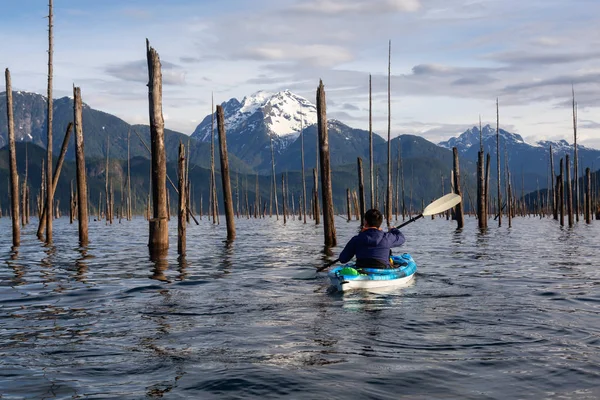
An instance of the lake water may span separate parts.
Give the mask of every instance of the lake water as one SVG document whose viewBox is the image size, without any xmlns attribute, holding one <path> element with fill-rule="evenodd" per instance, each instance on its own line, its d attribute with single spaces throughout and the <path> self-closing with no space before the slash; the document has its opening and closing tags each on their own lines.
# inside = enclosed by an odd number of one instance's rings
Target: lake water
<svg viewBox="0 0 600 400">
<path fill-rule="evenodd" d="M 387 292 L 329 293 L 326 275 L 308 280 L 292 279 L 299 272 L 323 265 L 321 227 L 290 220 L 285 227 L 280 219 L 236 220 L 238 237 L 231 249 L 224 246 L 225 224 L 216 227 L 205 220 L 189 226 L 187 260 L 178 262 L 176 251 L 176 220 L 171 220 L 171 250 L 167 262 L 157 265 L 148 260 L 146 222 L 142 219 L 107 226 L 102 222 L 90 222 L 90 246 L 84 254 L 77 248 L 77 226 L 64 217 L 54 223 L 55 247 L 45 248 L 35 238 L 36 220 L 24 229 L 18 255 L 10 252 L 10 219 L 0 219 L 0 399 L 144 398 L 193 399 L 265 398 L 484 399 L 600 399 L 600 223 L 580 224 L 573 229 L 561 228 L 551 219 L 517 218 L 512 229 L 492 227 L 485 235 L 477 234 L 475 218 L 467 218 L 466 229 L 457 233 L 454 223 L 441 219 L 421 220 L 403 228 L 408 241 L 401 250 L 411 253 L 419 266 L 416 278 L 410 286 Z M 335 217 L 339 243 L 344 244 L 356 231 L 356 225 Z"/>
</svg>

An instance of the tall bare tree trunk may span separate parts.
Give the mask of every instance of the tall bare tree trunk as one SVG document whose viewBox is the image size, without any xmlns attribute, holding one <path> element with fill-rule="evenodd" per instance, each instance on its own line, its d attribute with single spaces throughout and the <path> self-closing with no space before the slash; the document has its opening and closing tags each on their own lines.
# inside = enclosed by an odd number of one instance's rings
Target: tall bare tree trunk
<svg viewBox="0 0 600 400">
<path fill-rule="evenodd" d="M 387 180 L 386 211 L 386 216 L 388 227 L 391 227 L 392 223 L 392 205 L 393 201 L 392 196 L 392 169 L 391 146 L 391 40 L 389 41 L 388 64 L 388 132 L 387 139 L 388 143 L 387 150 Z"/>
<path fill-rule="evenodd" d="M 236 234 L 231 189 L 228 158 L 223 108 L 221 106 L 217 106 L 217 121 L 219 136 L 220 157 L 221 163 L 221 174 L 223 190 L 223 196 L 227 228 L 227 241 L 234 241 Z"/>
<path fill-rule="evenodd" d="M 306 192 L 305 167 L 304 152 L 304 137 L 303 120 L 301 120 L 301 152 L 302 174 L 302 179 L 303 191 L 302 202 L 303 216 L 304 222 L 306 225 L 306 199 L 307 201 Z"/>
<path fill-rule="evenodd" d="M 560 173 L 558 181 L 558 197 L 560 213 L 560 225 L 564 227 L 564 210 L 565 212 L 564 205 L 564 175 L 563 158 L 561 158 L 560 161 L 559 173 Z"/>
<path fill-rule="evenodd" d="M 107 200 L 105 208 L 105 214 L 106 224 L 111 223 L 112 225 L 112 220 L 110 207 L 111 201 L 109 191 L 109 156 L 110 144 L 109 137 L 107 134 L 106 151 L 106 155 L 105 178 L 105 196 Z"/>
<path fill-rule="evenodd" d="M 395 218 L 396 222 L 400 213 L 400 172 L 401 164 L 400 141 L 400 137 L 398 137 L 397 158 L 396 180 L 395 185 L 396 196 L 395 207 L 396 212 L 395 214 Z"/>
<path fill-rule="evenodd" d="M 552 181 L 552 198 L 553 216 L 555 220 L 558 220 L 557 193 L 555 189 L 555 178 L 556 176 L 554 168 L 554 161 L 553 156 L 552 145 L 550 145 L 549 151 L 550 161 L 550 165 Z"/>
<path fill-rule="evenodd" d="M 574 225 L 573 212 L 573 193 L 572 189 L 570 169 L 571 169 L 570 158 L 569 154 L 566 154 L 566 190 L 567 212 L 569 228 Z M 577 179 L 577 176 L 574 177 Z"/>
<path fill-rule="evenodd" d="M 501 174 L 500 159 L 500 155 L 499 148 L 500 150 L 499 127 L 499 104 L 498 99 L 496 104 L 497 108 L 497 136 L 496 134 L 497 141 L 496 145 L 497 155 L 497 180 L 498 214 L 498 226 L 501 227 L 502 215 L 502 207 L 501 184 Z"/>
<path fill-rule="evenodd" d="M 272 176 L 274 195 L 274 199 L 276 214 L 277 221 L 279 217 L 278 206 L 277 190 L 276 179 L 275 167 L 274 156 L 273 141 L 271 136 L 269 139 L 270 140 L 270 144 L 272 159 Z"/>
<path fill-rule="evenodd" d="M 487 229 L 487 219 L 485 213 L 486 196 L 485 189 L 484 159 L 484 152 L 480 150 L 478 153 L 477 172 L 478 176 L 477 187 L 477 205 L 478 227 L 481 229 Z"/>
<path fill-rule="evenodd" d="M 19 197 L 19 187 L 16 154 L 15 139 L 13 106 L 12 93 L 11 76 L 8 67 L 5 71 L 6 87 L 7 109 L 8 135 L 9 142 L 10 182 L 12 230 L 13 247 L 16 247 L 20 245 Z"/>
<path fill-rule="evenodd" d="M 508 178 L 506 182 L 507 186 L 507 206 L 508 224 L 509 228 L 512 227 L 512 217 L 513 213 L 512 200 L 511 185 L 510 176 L 510 172 L 508 172 Z"/>
<path fill-rule="evenodd" d="M 374 180 L 374 174 L 373 151 L 373 143 L 372 120 L 372 77 L 370 73 L 369 78 L 369 170 L 370 192 L 370 209 L 375 208 Z"/>
<path fill-rule="evenodd" d="M 186 174 L 185 153 L 184 145 L 180 141 L 179 148 L 178 171 L 178 187 L 179 191 L 178 214 L 178 255 L 186 255 L 186 229 L 187 225 L 186 216 L 187 214 L 186 209 L 186 204 L 187 196 L 185 195 L 186 191 L 186 182 L 185 178 Z"/>
<path fill-rule="evenodd" d="M 82 104 L 80 88 L 74 86 L 74 120 L 75 142 L 76 169 L 77 181 L 78 226 L 80 247 L 87 246 L 89 242 L 88 237 L 88 197 L 87 178 L 85 164 L 85 159 L 82 114 Z M 66 132 L 70 132 L 69 127 Z"/>
<path fill-rule="evenodd" d="M 453 162 L 454 166 L 453 170 L 454 186 L 454 193 L 462 197 L 460 181 L 460 173 L 458 152 L 457 148 L 453 146 Z M 461 201 L 455 208 L 455 215 L 457 222 L 457 228 L 460 229 L 464 227 L 464 223 L 463 202 Z"/>
<path fill-rule="evenodd" d="M 486 157 L 485 174 L 485 184 L 484 188 L 485 196 L 485 216 L 486 220 L 488 219 L 488 215 L 490 207 L 490 202 L 491 198 L 490 193 L 490 181 L 491 167 L 490 169 L 491 163 L 491 156 L 489 152 Z M 487 221 L 486 222 L 486 228 L 487 226 Z"/>
<path fill-rule="evenodd" d="M 211 173 L 210 204 L 210 212 L 212 216 L 213 224 L 215 224 L 217 219 L 217 213 L 216 209 L 217 207 L 216 184 L 215 176 L 214 147 L 214 139 L 215 135 L 214 126 L 214 121 L 215 113 L 213 96 L 211 93 L 211 107 L 212 111 L 211 118 Z"/>
<path fill-rule="evenodd" d="M 578 173 L 578 159 L 577 136 L 577 105 L 575 101 L 574 86 L 572 86 L 573 104 L 573 120 L 574 142 L 574 158 L 573 162 L 574 170 L 574 177 L 573 188 L 575 195 L 575 199 L 574 210 L 576 221 L 579 222 L 580 202 L 579 186 L 578 182 L 579 178 Z"/>
<path fill-rule="evenodd" d="M 131 186 L 130 160 L 130 135 L 131 131 L 129 129 L 128 134 L 127 159 L 127 195 L 127 221 L 131 221 L 132 217 Z"/>
<path fill-rule="evenodd" d="M 166 159 L 164 139 L 164 122 L 162 110 L 162 82 L 161 63 L 158 53 L 149 45 L 149 41 L 146 40 L 149 81 L 148 85 L 149 91 L 149 113 L 151 140 L 152 158 L 152 188 L 153 214 L 149 224 L 149 245 L 151 253 L 164 251 L 169 248 L 168 225 L 166 203 Z"/>
<path fill-rule="evenodd" d="M 49 0 L 49 8 L 48 25 L 49 29 L 48 34 L 49 47 L 48 54 L 48 76 L 47 99 L 47 179 L 46 177 L 47 187 L 46 191 L 47 197 L 46 199 L 47 209 L 51 211 L 46 213 L 46 244 L 52 243 L 52 227 L 53 219 L 52 206 L 54 202 L 54 189 L 52 186 L 53 179 L 52 168 L 53 161 L 52 154 L 53 145 L 52 140 L 53 108 L 53 94 L 52 90 L 53 76 L 53 0 Z"/>
<path fill-rule="evenodd" d="M 318 135 L 319 139 L 321 174 L 322 195 L 323 207 L 324 243 L 326 247 L 332 247 L 337 244 L 336 233 L 334 222 L 334 214 L 332 193 L 329 151 L 329 143 L 327 125 L 325 90 L 321 80 L 317 92 Z"/>
</svg>

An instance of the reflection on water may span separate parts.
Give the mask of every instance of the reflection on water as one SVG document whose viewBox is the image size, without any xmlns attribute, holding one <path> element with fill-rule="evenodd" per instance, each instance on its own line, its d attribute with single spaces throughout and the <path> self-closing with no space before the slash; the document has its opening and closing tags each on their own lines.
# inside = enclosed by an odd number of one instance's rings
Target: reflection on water
<svg viewBox="0 0 600 400">
<path fill-rule="evenodd" d="M 338 248 L 323 249 L 322 227 L 291 220 L 285 226 L 274 218 L 236 220 L 238 235 L 234 243 L 225 243 L 226 227 L 203 220 L 189 227 L 187 255 L 179 258 L 174 251 L 148 255 L 146 222 L 141 219 L 106 226 L 103 222 L 90 224 L 90 247 L 77 247 L 77 225 L 62 219 L 55 221 L 54 245 L 45 248 L 35 237 L 35 222 L 24 228 L 21 247 L 11 250 L 9 236 L 0 245 L 0 398 L 253 398 L 257 397 L 324 398 L 599 398 L 600 317 L 598 224 L 561 228 L 551 219 L 515 219 L 511 228 L 493 226 L 481 233 L 474 218 L 466 218 L 466 228 L 456 232 L 454 223 L 444 219 L 422 220 L 403 229 L 408 241 L 401 251 L 411 252 L 419 267 L 416 278 L 407 287 L 330 294 L 325 276 L 310 280 L 291 279 L 300 272 L 313 270 L 334 259 L 348 239 L 356 233 L 357 223 L 338 223 Z M 0 230 L 10 233 L 9 219 L 0 219 Z M 176 239 L 176 224 L 171 224 L 171 237 Z"/>
</svg>

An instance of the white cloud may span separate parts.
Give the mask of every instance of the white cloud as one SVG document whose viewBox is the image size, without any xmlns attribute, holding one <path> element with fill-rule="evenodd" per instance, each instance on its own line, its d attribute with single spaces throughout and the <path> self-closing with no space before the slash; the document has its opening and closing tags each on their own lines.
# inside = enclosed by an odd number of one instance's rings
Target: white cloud
<svg viewBox="0 0 600 400">
<path fill-rule="evenodd" d="M 337 15 L 346 13 L 359 14 L 378 14 L 390 12 L 414 12 L 420 9 L 421 5 L 419 0 L 302 0 L 292 7 L 293 10 L 314 13 L 336 14 Z"/>
<path fill-rule="evenodd" d="M 316 44 L 312 45 L 304 45 L 289 43 L 266 43 L 260 46 L 249 48 L 243 51 L 241 56 L 256 60 L 273 61 L 281 61 L 290 62 L 295 61 L 305 63 L 311 66 L 324 67 L 331 67 L 352 60 L 353 56 L 349 51 L 340 46 Z"/>
</svg>

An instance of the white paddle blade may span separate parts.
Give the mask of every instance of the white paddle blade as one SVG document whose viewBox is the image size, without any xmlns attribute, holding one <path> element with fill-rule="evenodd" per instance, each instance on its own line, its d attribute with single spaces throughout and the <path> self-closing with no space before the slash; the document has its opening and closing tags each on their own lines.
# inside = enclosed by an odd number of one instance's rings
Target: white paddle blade
<svg viewBox="0 0 600 400">
<path fill-rule="evenodd" d="M 453 193 L 450 193 L 438 199 L 430 204 L 423 210 L 422 215 L 427 216 L 438 214 L 446 211 L 458 205 L 461 201 L 461 196 Z"/>
</svg>

